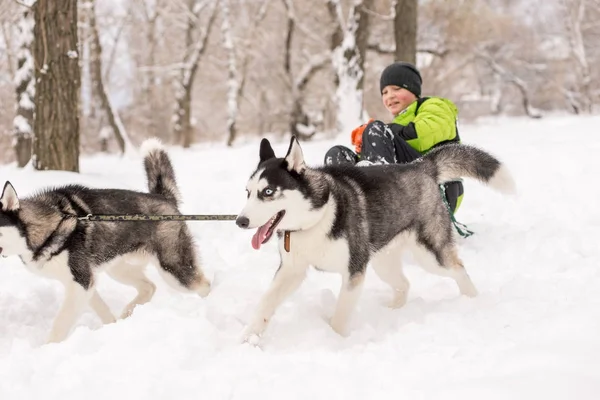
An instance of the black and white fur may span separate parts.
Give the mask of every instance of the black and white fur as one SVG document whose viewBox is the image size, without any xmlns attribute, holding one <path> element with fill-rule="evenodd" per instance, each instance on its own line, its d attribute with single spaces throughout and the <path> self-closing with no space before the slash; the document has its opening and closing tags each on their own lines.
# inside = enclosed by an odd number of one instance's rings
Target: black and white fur
<svg viewBox="0 0 600 400">
<path fill-rule="evenodd" d="M 54 322 L 47 342 L 59 342 L 65 339 L 82 312 L 89 305 L 105 323 L 115 322 L 115 318 L 96 290 L 96 272 L 105 269 L 113 279 L 137 289 L 138 295 L 123 309 L 122 318 L 129 316 L 136 305 L 148 302 L 155 292 L 155 285 L 145 276 L 144 269 L 149 262 L 154 262 L 167 282 L 177 289 L 193 291 L 204 297 L 210 292 L 210 283 L 203 274 L 194 242 L 185 222 L 170 221 L 108 222 L 78 220 L 77 216 L 92 214 L 178 214 L 178 200 L 180 196 L 170 159 L 158 139 L 149 139 L 142 144 L 149 193 L 116 189 L 93 189 L 77 185 L 49 189 L 20 200 L 11 183 L 6 181 L 0 200 L 0 253 L 4 256 L 18 255 L 28 269 L 36 274 L 61 281 L 66 289 L 64 301 Z"/>
<path fill-rule="evenodd" d="M 439 183 L 463 177 L 473 178 L 499 191 L 509 193 L 515 191 L 514 183 L 505 166 L 488 153 L 468 145 L 452 144 L 434 149 L 420 159 L 410 164 L 382 165 L 363 167 L 346 166 L 306 167 L 299 142 L 293 137 L 285 158 L 277 158 L 268 140 L 263 139 L 260 148 L 260 162 L 247 183 L 248 201 L 235 222 L 240 228 L 259 228 L 252 242 L 255 248 L 268 241 L 274 231 L 278 232 L 281 263 L 271 284 L 244 333 L 244 340 L 256 341 L 283 300 L 302 284 L 309 264 L 320 270 L 340 273 L 343 279 L 331 325 L 336 332 L 345 335 L 348 322 L 361 291 L 368 262 L 381 279 L 393 288 L 392 307 L 402 307 L 407 299 L 409 283 L 402 271 L 402 253 L 411 249 L 422 267 L 431 272 L 454 279 L 461 293 L 470 297 L 476 296 L 477 291 L 458 256 L 451 219 L 440 195 Z M 290 231 L 290 252 L 285 251 L 282 231 Z"/>
</svg>

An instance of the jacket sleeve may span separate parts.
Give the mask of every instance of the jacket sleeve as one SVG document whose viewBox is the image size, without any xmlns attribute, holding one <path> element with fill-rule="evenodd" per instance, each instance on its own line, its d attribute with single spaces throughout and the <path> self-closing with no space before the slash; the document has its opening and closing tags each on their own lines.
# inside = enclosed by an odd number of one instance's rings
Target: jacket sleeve
<svg viewBox="0 0 600 400">
<path fill-rule="evenodd" d="M 413 148 L 421 153 L 426 152 L 439 143 L 456 138 L 456 125 L 457 109 L 451 102 L 438 98 L 430 98 L 422 103 L 418 110 L 417 114 L 413 121 L 404 126 L 393 123 L 389 125 L 391 129 L 410 144 Z"/>
</svg>

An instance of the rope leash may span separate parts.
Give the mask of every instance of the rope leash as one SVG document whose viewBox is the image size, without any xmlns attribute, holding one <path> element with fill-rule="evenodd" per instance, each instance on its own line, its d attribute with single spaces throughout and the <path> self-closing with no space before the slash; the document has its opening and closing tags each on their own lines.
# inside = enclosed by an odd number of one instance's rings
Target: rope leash
<svg viewBox="0 0 600 400">
<path fill-rule="evenodd" d="M 236 219 L 238 215 L 157 215 L 135 214 L 89 214 L 82 217 L 77 217 L 78 221 L 91 221 L 112 222 L 129 221 L 227 221 Z M 290 231 L 285 231 L 284 236 L 284 248 L 286 252 L 290 252 Z"/>
<path fill-rule="evenodd" d="M 135 214 L 89 214 L 82 217 L 76 217 L 80 221 L 227 221 L 236 219 L 238 215 L 213 215 L 209 214 L 203 215 L 157 215 Z"/>
</svg>

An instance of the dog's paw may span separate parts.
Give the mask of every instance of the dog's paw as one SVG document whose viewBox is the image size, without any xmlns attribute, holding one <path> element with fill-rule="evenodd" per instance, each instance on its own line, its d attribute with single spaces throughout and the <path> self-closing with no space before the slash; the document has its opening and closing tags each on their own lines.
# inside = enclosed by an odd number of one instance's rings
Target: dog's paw
<svg viewBox="0 0 600 400">
<path fill-rule="evenodd" d="M 243 344 L 247 343 L 254 346 L 258 346 L 260 342 L 261 337 L 261 333 L 260 331 L 259 333 L 257 329 L 253 329 L 251 326 L 247 326 L 242 333 L 240 342 Z"/>
<path fill-rule="evenodd" d="M 51 333 L 47 339 L 46 340 L 45 344 L 57 344 L 62 342 L 67 338 L 60 335 L 56 335 L 58 334 Z"/>
<path fill-rule="evenodd" d="M 407 302 L 401 302 L 396 299 L 392 299 L 392 300 L 387 302 L 386 305 L 388 308 L 393 309 L 397 309 L 402 308 L 405 304 Z"/>
<path fill-rule="evenodd" d="M 210 284 L 206 284 L 208 285 L 203 286 L 197 291 L 199 295 L 203 298 L 207 297 L 210 293 L 211 292 L 211 288 Z"/>
<path fill-rule="evenodd" d="M 470 280 L 466 282 L 459 284 L 459 289 L 461 294 L 468 297 L 473 298 L 477 296 L 478 295 L 478 291 L 471 281 Z"/>
<path fill-rule="evenodd" d="M 477 289 L 473 286 L 470 288 L 469 288 L 461 290 L 461 294 L 471 298 L 477 297 L 478 293 Z"/>
<path fill-rule="evenodd" d="M 333 330 L 334 331 L 339 335 L 343 337 L 347 337 L 347 329 L 346 324 L 341 323 L 334 320 L 336 319 L 332 318 L 330 322 L 330 325 Z"/>
<path fill-rule="evenodd" d="M 135 306 L 129 306 L 124 309 L 119 318 L 120 319 L 126 319 L 130 317 L 133 313 Z"/>
<path fill-rule="evenodd" d="M 387 306 L 393 309 L 397 309 L 402 307 L 406 304 L 407 300 L 407 293 L 405 292 L 394 291 L 394 294 L 392 300 L 388 302 Z"/>
<path fill-rule="evenodd" d="M 194 291 L 203 298 L 207 297 L 209 294 L 211 290 L 211 282 L 207 279 L 203 277 L 200 279 L 198 279 L 193 288 Z"/>
<path fill-rule="evenodd" d="M 242 343 L 249 343 L 255 345 L 257 345 L 260 340 L 260 338 L 266 327 L 269 319 L 263 318 L 255 319 L 253 323 L 249 324 L 244 330 L 242 336 Z"/>
<path fill-rule="evenodd" d="M 253 333 L 244 333 L 242 336 L 241 343 L 244 344 L 248 344 L 253 346 L 258 347 L 261 339 L 259 334 Z"/>
</svg>

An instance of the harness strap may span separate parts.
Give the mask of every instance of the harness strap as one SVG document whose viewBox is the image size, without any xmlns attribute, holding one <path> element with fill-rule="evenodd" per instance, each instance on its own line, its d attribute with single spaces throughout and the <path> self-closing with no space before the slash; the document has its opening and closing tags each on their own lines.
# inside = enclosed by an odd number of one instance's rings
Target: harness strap
<svg viewBox="0 0 600 400">
<path fill-rule="evenodd" d="M 443 183 L 439 185 L 439 186 L 442 199 L 449 213 L 452 222 L 455 228 L 460 235 L 465 238 L 469 237 L 475 233 L 469 230 L 467 226 L 457 221 L 451 208 L 447 200 L 446 195 L 446 189 Z"/>
</svg>

